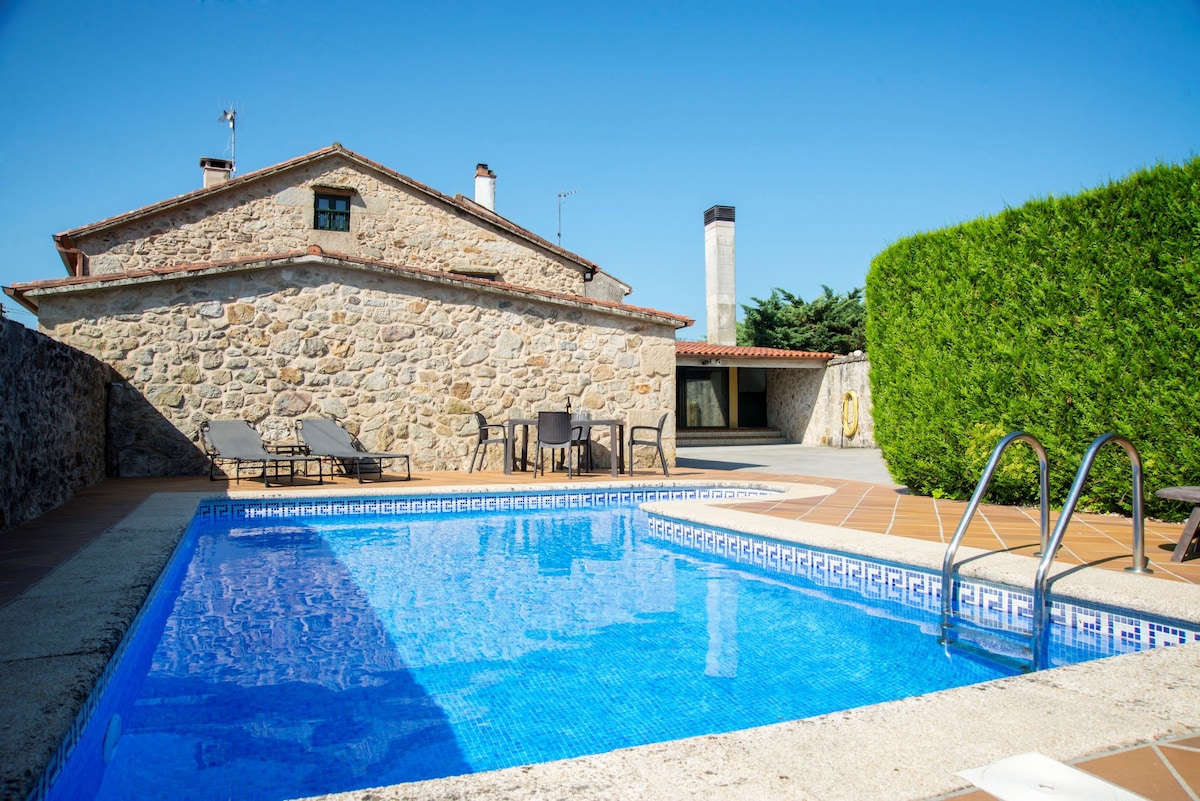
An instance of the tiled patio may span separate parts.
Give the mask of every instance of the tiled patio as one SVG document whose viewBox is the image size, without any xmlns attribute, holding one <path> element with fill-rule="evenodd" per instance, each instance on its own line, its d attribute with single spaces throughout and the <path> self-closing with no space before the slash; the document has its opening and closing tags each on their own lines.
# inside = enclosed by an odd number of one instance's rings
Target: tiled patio
<svg viewBox="0 0 1200 801">
<path fill-rule="evenodd" d="M 111 479 L 77 494 L 69 503 L 37 519 L 0 534 L 0 606 L 6 604 L 130 512 L 153 493 L 167 491 L 221 493 L 239 486 L 200 478 L 169 479 Z M 731 507 L 745 512 L 946 543 L 958 525 L 965 503 L 912 496 L 895 487 L 846 480 L 762 473 L 675 469 L 672 479 L 766 480 L 827 486 L 836 491 L 824 497 L 778 501 L 747 501 Z M 1191 736 L 1108 754 L 1095 754 L 1077 762 L 1076 766 L 1156 801 L 1200 801 L 1200 737 Z M 1077 513 L 1068 530 L 1058 560 L 1119 571 L 1129 565 L 1131 525 L 1127 518 Z M 963 544 L 987 550 L 1003 550 L 1032 554 L 1038 544 L 1037 510 L 985 505 L 977 513 Z M 1200 585 L 1200 559 L 1176 565 L 1168 561 L 1182 526 L 1146 521 L 1146 550 L 1156 577 Z M 406 489 L 535 484 L 530 473 L 417 473 L 411 482 L 395 482 L 394 487 Z M 302 493 L 318 484 L 299 478 L 294 486 L 283 485 L 281 491 Z M 980 790 L 949 797 L 975 799 L 993 798 Z M 613 481 L 604 470 L 587 476 L 587 481 Z M 352 481 L 339 477 L 334 486 L 356 487 Z M 244 479 L 239 488 L 253 489 L 262 485 Z M 661 473 L 644 472 L 633 480 L 650 477 L 661 478 Z M 614 481 L 631 481 L 624 475 Z"/>
</svg>

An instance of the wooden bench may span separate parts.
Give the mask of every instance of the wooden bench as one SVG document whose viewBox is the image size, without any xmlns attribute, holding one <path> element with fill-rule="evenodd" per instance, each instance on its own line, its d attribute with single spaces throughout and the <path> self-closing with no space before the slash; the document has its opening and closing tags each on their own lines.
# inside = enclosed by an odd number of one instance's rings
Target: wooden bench
<svg viewBox="0 0 1200 801">
<path fill-rule="evenodd" d="M 1200 537 L 1197 537 L 1197 530 L 1200 525 L 1200 486 L 1167 487 L 1155 492 L 1156 496 L 1164 499 L 1188 502 L 1193 504 L 1193 508 L 1189 517 L 1184 526 L 1182 534 L 1171 558 L 1170 562 L 1181 562 L 1187 559 L 1200 557 Z"/>
</svg>

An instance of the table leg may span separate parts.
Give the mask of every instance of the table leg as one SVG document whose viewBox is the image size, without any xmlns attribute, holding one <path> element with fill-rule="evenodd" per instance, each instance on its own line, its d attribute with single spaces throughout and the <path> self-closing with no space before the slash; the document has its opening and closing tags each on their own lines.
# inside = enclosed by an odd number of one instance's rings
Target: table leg
<svg viewBox="0 0 1200 801">
<path fill-rule="evenodd" d="M 625 471 L 624 442 L 624 424 L 618 425 L 617 456 L 617 465 L 618 473 Z"/>
<path fill-rule="evenodd" d="M 522 425 L 521 468 L 522 472 L 528 472 L 528 438 L 529 429 L 528 425 Z"/>
<path fill-rule="evenodd" d="M 1175 562 L 1181 562 L 1191 557 L 1200 556 L 1200 541 L 1197 537 L 1197 529 L 1200 525 L 1200 506 L 1195 506 L 1192 511 L 1185 525 L 1179 541 L 1176 546 L 1170 561 Z"/>
<path fill-rule="evenodd" d="M 504 474 L 509 475 L 512 473 L 512 465 L 514 457 L 514 445 L 515 425 L 510 421 L 506 423 L 506 436 L 504 446 L 504 455 L 503 470 Z"/>
<path fill-rule="evenodd" d="M 618 455 L 619 445 L 618 426 L 614 424 L 609 424 L 610 434 L 610 444 L 618 446 L 610 451 L 611 455 L 610 459 L 611 465 L 611 475 L 614 479 L 618 477 L 620 473 L 620 459 Z"/>
</svg>

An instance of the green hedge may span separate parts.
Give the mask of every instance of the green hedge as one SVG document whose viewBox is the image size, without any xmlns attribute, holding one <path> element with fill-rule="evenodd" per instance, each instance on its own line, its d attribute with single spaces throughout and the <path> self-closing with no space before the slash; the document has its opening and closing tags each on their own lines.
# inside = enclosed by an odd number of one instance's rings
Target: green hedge
<svg viewBox="0 0 1200 801">
<path fill-rule="evenodd" d="M 1187 509 L 1152 498 L 1154 489 L 1200 482 L 1200 157 L 1184 165 L 1160 166 L 1078 196 L 1034 201 L 993 217 L 901 240 L 874 258 L 866 283 L 868 346 L 877 441 L 896 479 L 919 493 L 956 498 L 969 497 L 996 442 L 1007 432 L 1023 429 L 1040 439 L 1050 456 L 1052 505 L 1061 507 L 1086 448 L 1096 436 L 1111 430 L 1131 438 L 1142 456 L 1148 514 L 1176 519 Z M 1108 444 L 1102 450 L 1081 499 L 1081 509 L 1129 512 L 1131 486 L 1129 460 L 1117 444 Z M 987 499 L 1009 503 L 1035 503 L 1037 498 L 1036 461 L 1027 445 L 1011 446 Z"/>
</svg>

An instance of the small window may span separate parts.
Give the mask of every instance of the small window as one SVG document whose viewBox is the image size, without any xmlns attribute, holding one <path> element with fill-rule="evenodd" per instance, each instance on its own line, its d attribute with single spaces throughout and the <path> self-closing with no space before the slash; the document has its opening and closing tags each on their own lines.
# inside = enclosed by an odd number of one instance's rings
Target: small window
<svg viewBox="0 0 1200 801">
<path fill-rule="evenodd" d="M 320 230 L 346 232 L 350 230 L 350 196 L 317 193 L 315 197 L 314 208 L 314 229 Z"/>
</svg>

